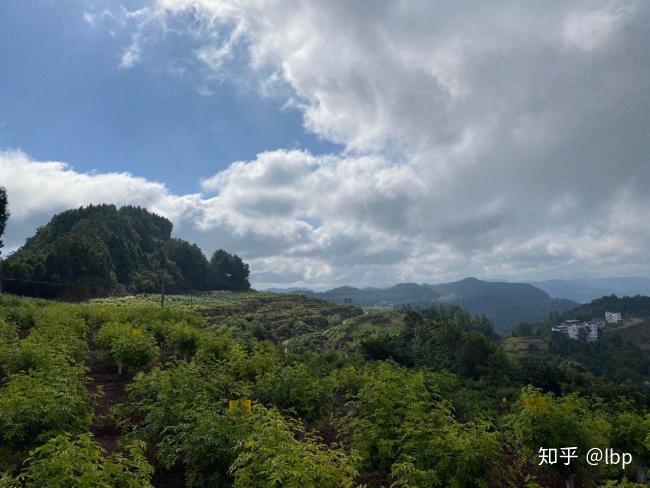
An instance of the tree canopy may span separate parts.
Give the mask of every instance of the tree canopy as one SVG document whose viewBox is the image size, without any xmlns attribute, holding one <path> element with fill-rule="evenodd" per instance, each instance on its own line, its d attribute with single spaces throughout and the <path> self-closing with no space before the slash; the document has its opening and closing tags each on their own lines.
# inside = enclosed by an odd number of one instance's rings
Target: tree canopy
<svg viewBox="0 0 650 488">
<path fill-rule="evenodd" d="M 171 237 L 173 226 L 169 220 L 141 208 L 128 206 L 120 208 L 110 205 L 92 205 L 58 213 L 16 252 L 2 263 L 3 275 L 11 280 L 7 283 L 7 291 L 33 296 L 78 299 L 109 295 L 121 286 L 132 292 L 158 292 L 164 283 L 166 291 L 174 292 L 197 290 L 248 290 L 248 266 L 237 256 L 222 250 L 217 251 L 209 263 L 199 246 Z M 7 211 L 2 208 L 3 216 Z"/>
</svg>

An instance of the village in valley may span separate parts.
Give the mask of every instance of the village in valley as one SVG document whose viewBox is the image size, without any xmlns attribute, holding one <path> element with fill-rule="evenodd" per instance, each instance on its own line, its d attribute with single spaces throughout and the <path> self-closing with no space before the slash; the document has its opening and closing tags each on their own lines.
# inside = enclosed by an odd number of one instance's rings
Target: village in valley
<svg viewBox="0 0 650 488">
<path fill-rule="evenodd" d="M 569 320 L 563 320 L 559 325 L 551 327 L 552 332 L 566 334 L 569 338 L 586 342 L 596 342 L 603 329 L 607 327 L 619 327 L 623 325 L 623 320 L 622 313 L 618 312 L 605 312 L 604 317 L 583 321 L 575 319 Z M 632 323 L 639 319 L 629 318 L 628 320 Z"/>
</svg>

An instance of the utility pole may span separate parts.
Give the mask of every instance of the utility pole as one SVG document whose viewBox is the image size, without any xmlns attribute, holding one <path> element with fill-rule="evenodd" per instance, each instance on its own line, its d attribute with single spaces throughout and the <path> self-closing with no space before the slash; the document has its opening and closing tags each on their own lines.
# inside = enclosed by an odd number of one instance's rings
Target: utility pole
<svg viewBox="0 0 650 488">
<path fill-rule="evenodd" d="M 165 303 L 165 277 L 164 272 L 165 271 L 161 272 L 161 307 L 163 307 L 164 309 Z"/>
</svg>

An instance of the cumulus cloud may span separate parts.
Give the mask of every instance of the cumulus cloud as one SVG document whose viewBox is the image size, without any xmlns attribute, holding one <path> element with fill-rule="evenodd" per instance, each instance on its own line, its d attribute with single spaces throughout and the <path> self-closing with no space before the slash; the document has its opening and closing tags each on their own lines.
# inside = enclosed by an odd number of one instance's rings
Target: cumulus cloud
<svg viewBox="0 0 650 488">
<path fill-rule="evenodd" d="M 358 2 L 298 0 L 158 0 L 135 13 L 123 10 L 114 14 L 128 25 L 139 49 L 155 50 L 155 40 L 171 31 L 191 38 L 194 47 L 184 55 L 208 71 L 202 86 L 216 80 L 253 78 L 263 96 L 275 96 L 302 113 L 306 129 L 344 147 L 340 154 L 315 155 L 305 151 L 277 150 L 261 153 L 252 161 L 233 162 L 226 170 L 202 179 L 203 195 L 175 196 L 161 185 L 126 175 L 80 175 L 60 163 L 25 163 L 63 176 L 86 188 L 107 177 L 139 188 L 110 197 L 138 200 L 175 218 L 178 231 L 199 241 L 205 249 L 219 242 L 250 259 L 261 284 L 384 284 L 401 280 L 436 281 L 468 275 L 533 278 L 650 273 L 650 224 L 644 214 L 649 202 L 650 59 L 646 41 L 650 32 L 650 4 L 643 2 L 546 2 L 539 4 L 505 2 Z M 88 189 L 88 201 L 99 196 Z M 51 195 L 58 206 L 61 195 Z"/>
</svg>

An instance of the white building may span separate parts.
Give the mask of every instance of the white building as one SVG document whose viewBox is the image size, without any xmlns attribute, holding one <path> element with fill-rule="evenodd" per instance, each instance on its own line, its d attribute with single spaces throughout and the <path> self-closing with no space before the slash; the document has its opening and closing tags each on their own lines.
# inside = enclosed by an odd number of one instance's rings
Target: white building
<svg viewBox="0 0 650 488">
<path fill-rule="evenodd" d="M 588 333 L 587 340 L 589 342 L 594 342 L 598 340 L 598 335 L 599 327 L 597 323 L 593 322 L 585 324 L 587 328 Z"/>
<path fill-rule="evenodd" d="M 605 312 L 605 320 L 607 324 L 616 324 L 622 321 L 622 315 L 621 313 L 609 312 Z"/>
<path fill-rule="evenodd" d="M 552 328 L 554 332 L 566 333 L 570 339 L 581 340 L 589 342 L 594 342 L 598 340 L 599 332 L 603 325 L 603 321 L 594 320 L 587 322 L 581 322 L 578 320 L 571 320 L 565 321 L 560 325 Z"/>
<path fill-rule="evenodd" d="M 579 336 L 580 329 L 582 329 L 582 325 L 572 324 L 567 329 L 568 336 L 572 339 L 577 340 L 578 340 Z"/>
</svg>

